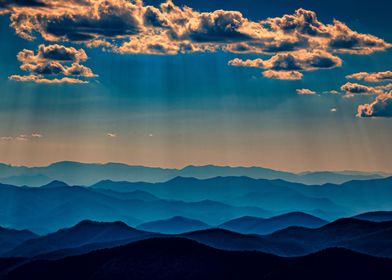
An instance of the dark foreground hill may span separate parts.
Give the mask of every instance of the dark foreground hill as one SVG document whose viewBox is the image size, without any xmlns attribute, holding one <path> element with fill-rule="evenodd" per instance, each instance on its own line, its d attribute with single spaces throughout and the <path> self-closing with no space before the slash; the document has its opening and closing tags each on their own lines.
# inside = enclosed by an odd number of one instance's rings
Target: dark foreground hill
<svg viewBox="0 0 392 280">
<path fill-rule="evenodd" d="M 20 244 L 7 253 L 9 256 L 26 257 L 31 257 L 63 249 L 80 247 L 88 244 L 103 243 L 111 242 L 128 239 L 146 237 L 151 234 L 130 227 L 122 222 L 97 222 L 85 220 L 70 228 L 63 229 L 53 233 L 26 241 Z"/>
<path fill-rule="evenodd" d="M 164 235 L 160 233 L 146 232 L 132 228 L 121 222 L 106 223 L 100 222 L 83 221 L 73 227 L 64 229 L 48 235 L 29 240 L 17 245 L 2 255 L 9 257 L 36 257 L 48 259 L 57 259 L 68 256 L 83 254 L 99 249 L 110 248 L 153 237 L 169 236 L 174 237 L 184 237 L 218 249 L 227 250 L 240 250 L 259 251 L 287 257 L 302 256 L 329 248 L 339 247 L 374 256 L 383 257 L 392 257 L 392 222 L 374 222 L 358 220 L 353 218 L 348 218 L 335 221 L 319 228 L 309 228 L 293 226 L 268 235 L 243 234 L 219 228 L 204 229 L 175 235 Z M 192 226 L 195 221 L 176 217 L 167 221 L 171 223 L 179 221 L 179 224 L 175 223 L 177 229 L 184 228 L 187 224 L 181 225 L 181 221 L 192 222 Z"/>
<path fill-rule="evenodd" d="M 17 230 L 0 227 L 0 255 L 5 252 L 26 241 L 27 240 L 32 239 L 38 237 L 37 235 L 30 231 L 26 230 Z"/>
<path fill-rule="evenodd" d="M 149 222 L 142 224 L 137 227 L 140 230 L 159 233 L 170 234 L 177 234 L 194 231 L 199 230 L 207 229 L 211 227 L 207 224 L 201 221 L 200 221 L 179 216 L 176 216 L 169 219 Z"/>
<path fill-rule="evenodd" d="M 263 218 L 253 217 L 246 216 L 231 220 L 224 223 L 219 226 L 221 228 L 237 232 L 246 234 L 251 233 L 265 235 L 276 231 L 282 229 L 292 226 L 298 226 L 310 228 L 317 228 L 327 224 L 327 221 L 323 220 L 319 218 L 305 213 L 299 212 L 292 212 L 285 214 L 281 215 L 272 217 L 267 219 Z"/>
<path fill-rule="evenodd" d="M 178 238 L 157 238 L 137 242 L 124 246 L 92 252 L 84 255 L 70 257 L 53 261 L 36 260 L 13 269 L 1 278 L 6 280 L 21 279 L 58 279 L 88 279 L 113 280 L 122 279 L 143 280 L 224 279 L 329 279 L 371 279 L 376 280 L 389 279 L 392 274 L 392 260 L 367 256 L 343 249 L 330 249 L 303 257 L 295 258 L 284 258 L 258 252 L 245 252 L 225 251 L 212 248 L 190 240 Z M 4 259 L 0 263 L 7 263 Z"/>
<path fill-rule="evenodd" d="M 378 222 L 388 221 L 392 221 L 392 211 L 373 211 L 375 212 L 371 212 L 363 213 L 355 216 L 353 217 L 357 219 L 364 220 Z"/>
</svg>

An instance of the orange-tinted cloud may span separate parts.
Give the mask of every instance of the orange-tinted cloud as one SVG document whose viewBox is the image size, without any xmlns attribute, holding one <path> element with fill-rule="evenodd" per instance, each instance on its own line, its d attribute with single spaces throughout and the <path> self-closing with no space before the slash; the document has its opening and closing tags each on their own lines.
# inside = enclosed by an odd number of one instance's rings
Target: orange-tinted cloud
<svg viewBox="0 0 392 280">
<path fill-rule="evenodd" d="M 382 82 L 387 82 L 392 81 L 392 71 L 386 71 L 382 72 L 372 72 L 374 73 L 362 72 L 356 73 L 346 76 L 347 79 L 351 79 L 362 80 L 369 82 L 375 82 L 373 83 Z"/>
<path fill-rule="evenodd" d="M 392 84 L 383 85 L 379 86 L 368 86 L 355 83 L 351 83 L 349 82 L 341 86 L 341 90 L 345 92 L 345 97 L 352 97 L 356 95 L 368 95 L 381 94 L 385 93 L 385 91 L 392 89 Z"/>
<path fill-rule="evenodd" d="M 303 75 L 301 72 L 297 71 L 282 71 L 268 70 L 263 72 L 262 71 L 263 76 L 269 78 L 281 80 L 301 80 L 303 76 Z"/>
<path fill-rule="evenodd" d="M 302 89 L 297 89 L 296 92 L 297 94 L 302 95 L 314 95 L 318 94 L 316 92 L 309 89 L 304 88 Z"/>
<path fill-rule="evenodd" d="M 338 57 L 331 54 L 327 52 L 319 50 L 315 51 L 299 50 L 301 51 L 297 51 L 285 53 L 281 53 L 273 56 L 267 60 L 258 59 L 252 60 L 248 60 L 244 61 L 238 58 L 230 61 L 228 65 L 235 66 L 241 66 L 254 67 L 279 71 L 308 71 L 321 69 L 325 69 L 337 67 L 342 65 L 342 60 Z"/>
<path fill-rule="evenodd" d="M 392 117 L 392 91 L 386 93 L 384 93 L 377 96 L 375 100 L 372 103 L 360 105 L 358 107 L 357 117 Z"/>
<path fill-rule="evenodd" d="M 20 68 L 24 71 L 29 72 L 29 75 L 22 76 L 20 75 L 11 75 L 9 78 L 16 81 L 42 83 L 87 83 L 87 81 L 83 81 L 78 77 L 90 78 L 96 76 L 89 67 L 84 66 L 79 62 L 87 60 L 88 57 L 83 49 L 78 50 L 72 47 L 67 47 L 55 44 L 47 46 L 43 45 L 39 45 L 36 55 L 33 51 L 25 49 L 18 53 L 17 58 L 21 63 Z"/>
<path fill-rule="evenodd" d="M 327 24 L 320 21 L 315 12 L 299 8 L 292 14 L 287 14 L 280 17 L 270 18 L 254 21 L 247 18 L 239 11 L 216 10 L 209 12 L 200 12 L 188 7 L 179 7 L 169 0 L 156 7 L 144 4 L 141 0 L 31 0 L 22 1 L 8 0 L 0 8 L 1 12 L 10 14 L 11 26 L 22 39 L 34 40 L 37 35 L 50 42 L 67 42 L 84 44 L 89 47 L 101 47 L 106 50 L 123 53 L 171 54 L 206 51 L 214 52 L 221 50 L 236 53 L 254 53 L 272 55 L 269 59 L 257 60 L 247 63 L 242 63 L 242 66 L 258 67 L 276 72 L 266 72 L 265 77 L 296 80 L 300 77 L 298 71 L 305 71 L 337 67 L 343 65 L 341 60 L 335 53 L 368 54 L 390 48 L 391 44 L 370 34 L 361 34 L 351 29 L 345 24 L 337 20 Z M 45 70 L 62 71 L 57 63 L 52 62 Z M 81 75 L 87 75 L 86 69 L 74 66 Z M 279 73 L 275 71 L 297 71 L 288 73 Z M 240 63 L 229 63 L 236 66 Z"/>
</svg>

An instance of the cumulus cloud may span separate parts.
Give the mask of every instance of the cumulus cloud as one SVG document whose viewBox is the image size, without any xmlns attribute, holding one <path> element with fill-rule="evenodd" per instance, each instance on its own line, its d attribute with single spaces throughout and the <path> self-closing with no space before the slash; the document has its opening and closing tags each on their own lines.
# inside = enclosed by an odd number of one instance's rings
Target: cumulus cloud
<svg viewBox="0 0 392 280">
<path fill-rule="evenodd" d="M 298 80 L 303 75 L 297 71 L 307 71 L 342 66 L 342 60 L 333 54 L 337 53 L 368 54 L 390 48 L 391 44 L 370 34 L 362 34 L 351 29 L 345 23 L 335 20 L 331 23 L 324 23 L 319 20 L 315 12 L 299 8 L 292 14 L 287 14 L 280 17 L 270 18 L 253 21 L 247 18 L 239 11 L 216 10 L 209 12 L 200 12 L 186 6 L 179 7 L 169 0 L 156 7 L 144 4 L 141 0 L 28 0 L 21 1 L 7 0 L 0 7 L 0 11 L 10 14 L 11 26 L 21 38 L 32 40 L 39 36 L 46 41 L 80 43 L 90 47 L 99 47 L 120 53 L 171 54 L 208 51 L 213 52 L 220 50 L 236 53 L 245 53 L 268 54 L 271 58 L 241 65 L 253 67 L 259 62 L 266 71 L 262 75 L 275 79 Z M 33 69 L 32 74 L 38 75 L 42 72 L 65 72 L 58 64 L 63 60 L 50 57 L 51 63 L 42 68 Z M 85 76 L 92 73 L 81 69 L 77 63 L 74 74 L 79 73 Z M 63 59 L 72 54 L 63 49 Z M 60 55 L 56 49 L 53 56 Z M 275 71 L 293 71 L 278 73 Z M 83 56 L 82 52 L 77 54 Z"/>
<path fill-rule="evenodd" d="M 385 85 L 381 86 L 368 86 L 355 83 L 351 83 L 349 82 L 341 86 L 341 90 L 345 92 L 345 97 L 352 97 L 356 95 L 370 95 L 381 94 L 388 90 L 392 88 L 392 84 Z"/>
<path fill-rule="evenodd" d="M 262 71 L 263 76 L 269 78 L 281 80 L 301 80 L 303 76 L 303 75 L 301 72 L 297 71 L 282 71 L 268 70 L 263 72 Z"/>
<path fill-rule="evenodd" d="M 367 72 L 362 72 L 356 73 L 346 76 L 347 79 L 350 79 L 363 80 L 367 82 L 372 82 L 376 83 L 381 82 L 388 82 L 392 81 L 392 71 L 385 71 L 383 72 L 375 72 L 371 73 Z"/>
<path fill-rule="evenodd" d="M 302 95 L 314 95 L 318 94 L 316 92 L 309 89 L 304 88 L 302 89 L 297 89 L 296 92 L 297 94 Z"/>
<path fill-rule="evenodd" d="M 342 60 L 338 57 L 321 50 L 312 51 L 301 50 L 287 53 L 279 53 L 266 60 L 258 58 L 253 60 L 244 60 L 236 58 L 227 63 L 232 66 L 243 67 L 251 67 L 274 70 L 268 74 L 271 78 L 275 78 L 281 75 L 281 77 L 289 77 L 291 72 L 291 80 L 297 80 L 303 77 L 299 71 L 312 71 L 322 69 L 328 69 L 340 66 L 342 65 Z"/>
<path fill-rule="evenodd" d="M 38 7 L 43 7 L 47 6 L 45 2 L 38 0 L 2 0 L 0 3 L 0 15 L 3 14 L 11 12 L 13 8 L 33 7 L 37 8 Z"/>
<path fill-rule="evenodd" d="M 180 7 L 168 0 L 157 7 L 146 5 L 140 0 L 129 1 L 125 0 L 36 0 L 14 1 L 9 0 L 0 9 L 11 9 L 11 25 L 19 35 L 27 39 L 32 39 L 38 34 L 48 41 L 56 41 L 89 42 L 103 39 L 107 43 L 112 44 L 112 40 L 125 38 L 131 41 L 137 36 L 160 36 L 163 42 L 169 40 L 181 45 L 185 41 L 197 44 L 212 44 L 211 48 L 224 48 L 228 50 L 243 52 L 255 52 L 272 53 L 302 49 L 310 47 L 320 49 L 343 52 L 367 53 L 382 50 L 391 46 L 383 40 L 369 34 L 361 34 L 352 30 L 342 22 L 334 20 L 331 24 L 326 24 L 319 21 L 315 12 L 303 9 L 298 9 L 292 14 L 280 17 L 263 19 L 258 21 L 251 21 L 238 11 L 217 10 L 209 12 L 200 12 L 186 6 Z M 19 2 L 24 2 L 24 4 L 15 4 Z"/>
<path fill-rule="evenodd" d="M 31 50 L 25 49 L 17 54 L 17 58 L 21 63 L 20 69 L 29 73 L 29 75 L 11 75 L 8 79 L 24 82 L 47 83 L 87 83 L 87 81 L 81 79 L 78 77 L 90 78 L 96 76 L 90 68 L 79 63 L 88 59 L 88 57 L 83 49 L 77 49 L 56 44 L 47 46 L 41 44 L 38 48 L 37 53 Z"/>
<path fill-rule="evenodd" d="M 375 100 L 372 103 L 360 105 L 358 107 L 357 117 L 392 117 L 392 91 L 386 93 L 384 93 L 377 96 Z"/>
</svg>

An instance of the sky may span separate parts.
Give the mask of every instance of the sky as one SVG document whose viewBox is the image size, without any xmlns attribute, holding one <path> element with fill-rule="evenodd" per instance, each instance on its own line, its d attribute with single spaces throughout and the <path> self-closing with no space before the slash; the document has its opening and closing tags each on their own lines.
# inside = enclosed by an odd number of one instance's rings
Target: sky
<svg viewBox="0 0 392 280">
<path fill-rule="evenodd" d="M 65 160 L 88 162 L 120 162 L 136 165 L 171 167 L 211 164 L 237 166 L 260 166 L 289 171 L 338 170 L 351 170 L 392 172 L 391 130 L 392 126 L 392 24 L 388 17 L 392 4 L 384 0 L 365 1 L 285 0 L 268 1 L 234 0 L 197 0 L 165 1 L 91 0 L 2 0 L 0 8 L 0 162 L 16 165 L 38 166 Z"/>
</svg>

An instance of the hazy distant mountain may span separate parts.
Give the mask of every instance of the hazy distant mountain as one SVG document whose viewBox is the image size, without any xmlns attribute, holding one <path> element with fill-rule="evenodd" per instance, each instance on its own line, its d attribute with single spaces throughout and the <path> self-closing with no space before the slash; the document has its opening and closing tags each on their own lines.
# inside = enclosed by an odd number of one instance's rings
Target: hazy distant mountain
<svg viewBox="0 0 392 280">
<path fill-rule="evenodd" d="M 201 230 L 210 228 L 211 226 L 203 222 L 196 220 L 177 216 L 169 219 L 154 221 L 141 224 L 136 228 L 147 231 L 168 234 L 176 234 L 193 231 Z"/>
<path fill-rule="evenodd" d="M 86 254 L 53 261 L 46 261 L 40 260 L 21 265 L 6 275 L 3 279 L 58 279 L 108 279 L 112 280 L 123 279 L 169 280 L 198 279 L 288 279 L 294 275 L 300 275 L 302 279 L 373 279 L 378 280 L 389 279 L 392 272 L 392 260 L 367 256 L 343 249 L 331 249 L 307 256 L 295 258 L 283 258 L 259 252 L 241 252 L 227 251 L 215 249 L 190 240 L 178 238 L 156 238 L 142 241 L 115 248 L 96 251 Z"/>
<path fill-rule="evenodd" d="M 55 181 L 49 182 L 49 183 L 42 186 L 39 188 L 61 188 L 68 187 L 70 186 L 65 183 L 57 180 L 53 180 Z"/>
<path fill-rule="evenodd" d="M 109 242 L 128 239 L 137 237 L 148 236 L 149 233 L 134 229 L 121 222 L 114 222 L 110 223 L 96 222 L 85 220 L 70 228 L 63 229 L 53 233 L 44 236 L 29 240 L 20 244 L 8 252 L 6 253 L 11 256 L 31 257 L 58 250 L 69 248 L 76 248 L 88 244 Z"/>
<path fill-rule="evenodd" d="M 99 164 L 64 161 L 55 163 L 44 167 L 20 167 L 0 164 L 0 182 L 8 184 L 19 185 L 40 186 L 55 180 L 63 181 L 70 185 L 90 185 L 103 180 L 140 182 L 163 182 L 179 176 L 205 179 L 220 176 L 245 176 L 257 179 L 281 179 L 293 182 L 298 182 L 308 184 L 341 183 L 353 180 L 363 180 L 381 178 L 386 174 L 378 173 L 346 172 L 310 172 L 298 174 L 280 171 L 259 167 L 234 167 L 207 165 L 205 166 L 188 166 L 182 169 L 171 169 L 137 166 L 133 166 L 117 163 L 113 163 Z"/>
<path fill-rule="evenodd" d="M 30 231 L 26 230 L 17 230 L 0 227 L 0 255 L 10 250 L 16 246 L 24 242 L 24 241 L 38 237 L 39 236 Z"/>
<path fill-rule="evenodd" d="M 370 212 L 364 213 L 354 216 L 354 218 L 364 220 L 378 222 L 388 221 L 392 221 L 392 211 L 377 211 L 373 212 Z"/>
<path fill-rule="evenodd" d="M 273 213 L 257 207 L 237 207 L 206 199 L 193 202 L 185 202 L 172 199 L 158 199 L 144 192 L 133 192 L 123 195 L 110 191 L 95 190 L 92 188 L 60 186 L 58 182 L 42 188 L 17 187 L 6 185 L 0 185 L 0 223 L 9 227 L 19 229 L 27 228 L 39 233 L 51 232 L 58 229 L 71 226 L 82 220 L 87 219 L 101 221 L 114 221 L 121 220 L 133 226 L 149 221 L 165 219 L 175 216 L 182 216 L 202 221 L 214 225 L 219 224 L 226 220 L 245 215 L 264 216 L 269 216 Z"/>
<path fill-rule="evenodd" d="M 300 212 L 294 212 L 285 214 L 273 217 L 266 219 L 248 216 L 235 219 L 224 223 L 219 226 L 221 228 L 241 233 L 250 234 L 248 233 L 262 234 L 260 235 L 271 233 L 276 231 L 282 229 L 292 226 L 298 226 L 310 228 L 317 228 L 327 224 L 327 221 L 321 219 L 311 215 Z"/>
<path fill-rule="evenodd" d="M 307 196 L 323 198 L 328 199 L 339 205 L 348 205 L 357 213 L 372 211 L 376 209 L 379 211 L 390 211 L 392 208 L 392 200 L 389 198 L 392 197 L 392 177 L 387 178 L 367 180 L 359 180 L 347 182 L 340 185 L 332 184 L 328 184 L 318 187 L 310 187 L 298 184 L 294 186 L 295 190 Z"/>
<path fill-rule="evenodd" d="M 279 180 L 254 179 L 246 177 L 219 177 L 202 180 L 190 178 L 177 177 L 167 182 L 161 183 L 139 183 L 104 181 L 90 186 L 94 188 L 110 189 L 124 192 L 138 190 L 143 190 L 165 199 L 175 199 L 187 201 L 192 201 L 206 198 L 227 203 L 238 206 L 256 206 L 275 212 L 283 212 L 302 211 L 328 220 L 355 215 L 362 212 L 377 210 L 392 210 L 392 177 L 361 181 L 351 181 L 340 185 L 330 184 L 319 186 L 311 186 Z"/>
</svg>

